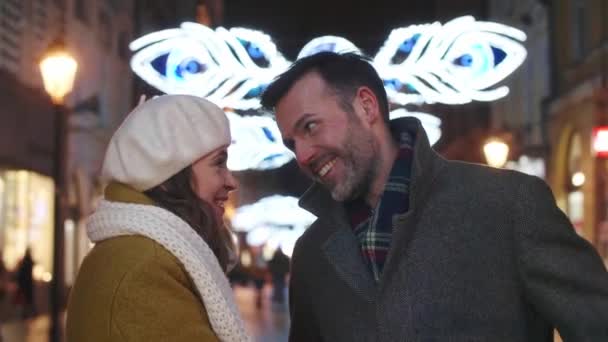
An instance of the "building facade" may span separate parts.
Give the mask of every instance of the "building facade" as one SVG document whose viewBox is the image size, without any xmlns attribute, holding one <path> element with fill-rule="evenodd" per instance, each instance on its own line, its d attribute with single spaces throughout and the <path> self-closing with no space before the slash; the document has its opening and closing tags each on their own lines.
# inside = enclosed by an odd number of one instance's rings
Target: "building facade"
<svg viewBox="0 0 608 342">
<path fill-rule="evenodd" d="M 549 12 L 546 5 L 542 1 L 536 0 L 523 0 L 507 1 L 491 0 L 489 9 L 491 20 L 503 23 L 520 29 L 526 33 L 527 38 L 524 44 L 527 51 L 527 56 L 525 62 L 503 83 L 510 88 L 509 95 L 491 104 L 490 132 L 503 136 L 507 139 L 511 149 L 509 167 L 546 179 L 546 161 L 548 152 L 547 135 L 545 123 L 546 115 L 545 103 L 550 93 L 550 73 L 551 75 L 549 40 Z"/>
<path fill-rule="evenodd" d="M 80 262 L 88 250 L 89 245 L 83 223 L 98 195 L 96 187 L 99 169 L 106 143 L 112 131 L 133 105 L 132 78 L 129 67 L 128 43 L 133 37 L 133 1 L 97 0 L 7 0 L 0 3 L 0 86 L 2 90 L 2 105 L 0 109 L 0 134 L 2 141 L 0 149 L 0 247 L 2 260 L 10 271 L 15 267 L 27 248 L 31 248 L 35 264 L 34 277 L 43 284 L 52 278 L 54 184 L 52 172 L 56 155 L 54 144 L 56 131 L 53 106 L 43 89 L 38 63 L 48 46 L 61 36 L 79 64 L 73 92 L 65 100 L 69 111 L 67 189 L 69 205 L 69 214 L 65 226 L 64 248 L 66 285 L 70 286 Z"/>
<path fill-rule="evenodd" d="M 551 148 L 548 164 L 548 178 L 558 204 L 570 218 L 579 234 L 592 243 L 598 250 L 604 259 L 608 261 L 607 199 L 608 195 L 608 167 L 605 159 L 595 155 L 593 143 L 594 128 L 608 124 L 607 90 L 608 64 L 608 27 L 604 19 L 608 12 L 608 4 L 602 0 L 558 0 L 551 2 L 552 44 L 553 73 L 552 93 L 548 108 L 549 141 Z"/>
</svg>

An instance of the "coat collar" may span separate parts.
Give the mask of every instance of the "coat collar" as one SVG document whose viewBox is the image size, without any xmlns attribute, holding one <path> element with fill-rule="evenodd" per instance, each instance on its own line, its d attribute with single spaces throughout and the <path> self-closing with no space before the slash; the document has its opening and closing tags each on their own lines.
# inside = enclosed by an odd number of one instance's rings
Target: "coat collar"
<svg viewBox="0 0 608 342">
<path fill-rule="evenodd" d="M 143 193 L 138 191 L 134 189 L 128 185 L 122 183 L 116 182 L 110 182 L 104 190 L 104 196 L 106 200 L 110 201 L 127 203 L 140 204 L 155 205 L 154 201 Z"/>
<path fill-rule="evenodd" d="M 299 202 L 300 206 L 317 216 L 323 222 L 323 229 L 328 229 L 325 240 L 320 242 L 322 252 L 335 269 L 338 275 L 358 294 L 369 301 L 373 301 L 378 287 L 361 254 L 359 244 L 349 224 L 343 203 L 335 201 L 327 190 L 316 182 L 304 193 Z M 419 120 L 412 118 L 402 118 L 391 121 L 391 128 L 405 128 L 415 132 L 416 136 L 412 166 L 410 197 L 410 207 L 407 213 L 399 217 L 397 223 L 400 227 L 409 225 L 417 210 L 422 206 L 430 192 L 433 181 L 446 162 L 443 158 L 432 149 L 426 134 Z M 413 234 L 413 229 L 400 229 L 395 232 L 391 245 L 401 247 L 390 249 L 380 283 L 380 289 L 394 266 L 393 260 L 406 250 L 407 245 Z"/>
</svg>

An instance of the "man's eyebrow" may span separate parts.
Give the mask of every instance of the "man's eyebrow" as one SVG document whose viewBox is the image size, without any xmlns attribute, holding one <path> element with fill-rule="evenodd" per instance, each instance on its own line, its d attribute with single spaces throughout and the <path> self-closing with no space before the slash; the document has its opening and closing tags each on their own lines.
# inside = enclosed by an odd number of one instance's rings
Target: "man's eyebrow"
<svg viewBox="0 0 608 342">
<path fill-rule="evenodd" d="M 306 120 L 315 115 L 311 113 L 306 113 L 299 118 L 294 125 L 294 130 L 297 131 L 301 130 L 302 126 L 304 125 Z"/>
<path fill-rule="evenodd" d="M 293 126 L 293 130 L 296 132 L 301 131 L 302 127 L 306 122 L 309 118 L 314 116 L 315 115 L 311 113 L 307 113 L 305 114 L 304 114 L 297 120 Z M 283 143 L 289 150 L 294 151 L 295 146 L 295 142 L 293 138 L 283 138 Z"/>
</svg>

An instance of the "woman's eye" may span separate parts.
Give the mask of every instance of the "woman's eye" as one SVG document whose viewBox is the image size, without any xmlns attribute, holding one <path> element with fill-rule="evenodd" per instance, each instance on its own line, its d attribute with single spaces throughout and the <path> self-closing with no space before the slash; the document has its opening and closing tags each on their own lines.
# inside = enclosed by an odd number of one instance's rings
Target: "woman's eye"
<svg viewBox="0 0 608 342">
<path fill-rule="evenodd" d="M 227 158 L 223 157 L 216 160 L 216 166 L 221 167 L 227 167 Z"/>
</svg>

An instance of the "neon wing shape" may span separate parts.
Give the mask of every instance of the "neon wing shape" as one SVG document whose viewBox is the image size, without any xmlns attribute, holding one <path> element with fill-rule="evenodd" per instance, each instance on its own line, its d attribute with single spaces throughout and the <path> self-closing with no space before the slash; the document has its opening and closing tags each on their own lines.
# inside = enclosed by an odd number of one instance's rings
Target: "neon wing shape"
<svg viewBox="0 0 608 342">
<path fill-rule="evenodd" d="M 374 58 L 374 65 L 384 81 L 390 100 L 400 105 L 430 103 L 461 104 L 476 101 L 492 101 L 507 95 L 509 89 L 505 86 L 493 87 L 504 79 L 523 63 L 527 52 L 520 42 L 525 41 L 526 35 L 521 31 L 499 23 L 476 21 L 471 15 L 454 19 L 443 25 L 436 23 L 424 25 L 415 25 L 393 30 Z"/>
<path fill-rule="evenodd" d="M 177 29 L 164 30 L 146 35 L 130 43 L 130 49 L 136 52 L 131 60 L 131 67 L 137 75 L 156 88 L 168 94 L 188 94 L 204 97 L 224 108 L 245 109 L 259 108 L 259 96 L 267 84 L 277 75 L 288 67 L 289 63 L 276 49 L 269 36 L 259 31 L 237 28 L 227 30 L 221 27 L 213 30 L 203 25 L 185 22 Z"/>
<path fill-rule="evenodd" d="M 267 116 L 241 116 L 232 112 L 226 112 L 229 119 L 233 140 L 228 152 L 229 157 L 228 162 L 228 169 L 235 171 L 240 171 L 250 169 L 264 170 L 277 168 L 292 160 L 294 156 L 292 152 L 284 146 L 280 132 L 274 119 Z"/>
</svg>

